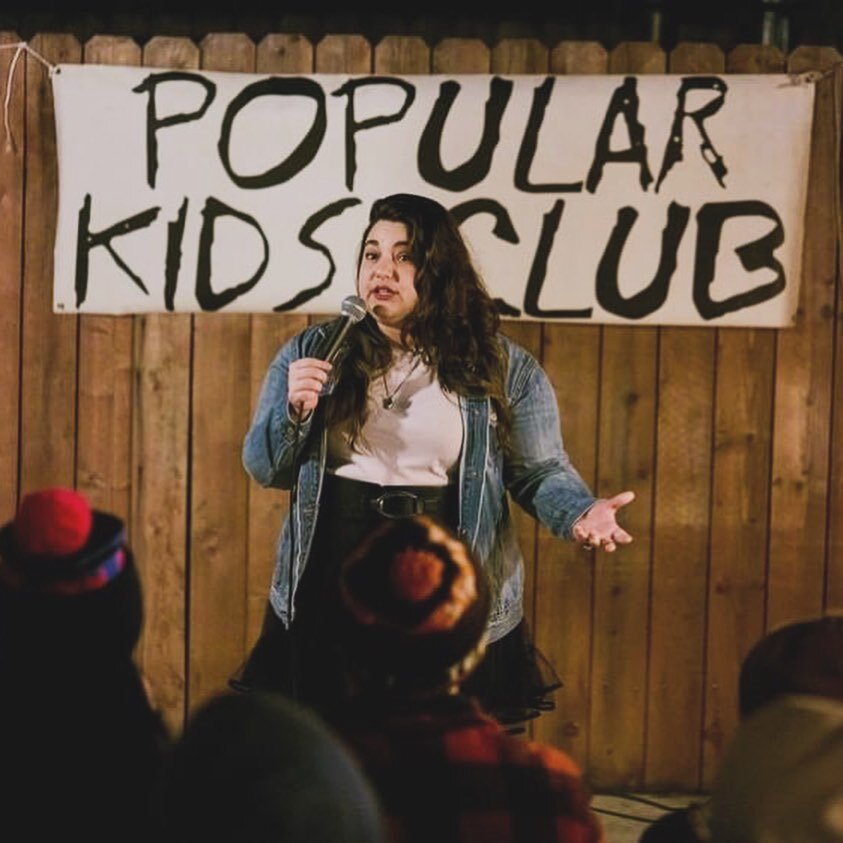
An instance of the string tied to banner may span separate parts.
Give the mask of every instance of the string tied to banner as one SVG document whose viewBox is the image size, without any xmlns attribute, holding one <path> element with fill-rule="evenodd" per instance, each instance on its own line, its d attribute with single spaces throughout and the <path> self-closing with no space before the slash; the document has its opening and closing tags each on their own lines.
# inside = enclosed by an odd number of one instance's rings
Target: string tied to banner
<svg viewBox="0 0 843 843">
<path fill-rule="evenodd" d="M 5 152 L 15 153 L 16 147 L 10 125 L 9 112 L 13 82 L 18 62 L 22 54 L 27 53 L 46 67 L 51 76 L 57 70 L 57 66 L 52 64 L 43 56 L 23 41 L 6 44 L 0 44 L 0 50 L 14 49 L 15 52 L 11 62 L 5 90 L 3 114 L 4 118 Z"/>
<path fill-rule="evenodd" d="M 815 84 L 835 73 L 836 69 L 842 62 L 838 62 L 824 70 L 812 70 L 788 74 L 788 81 L 790 85 L 798 85 Z"/>
</svg>

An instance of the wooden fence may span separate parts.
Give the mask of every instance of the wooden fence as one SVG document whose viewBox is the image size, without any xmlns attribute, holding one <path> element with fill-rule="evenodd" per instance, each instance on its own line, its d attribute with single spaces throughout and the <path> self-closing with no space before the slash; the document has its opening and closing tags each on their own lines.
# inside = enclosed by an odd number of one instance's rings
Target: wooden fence
<svg viewBox="0 0 843 843">
<path fill-rule="evenodd" d="M 790 619 L 843 609 L 843 381 L 839 255 L 840 55 L 831 47 L 800 47 L 787 57 L 772 48 L 742 45 L 726 55 L 713 44 L 680 44 L 669 55 L 651 43 L 625 43 L 608 52 L 596 42 L 562 42 L 550 49 L 534 39 L 503 40 L 492 48 L 477 40 L 447 39 L 430 48 L 420 37 L 387 37 L 374 46 L 359 35 L 329 36 L 315 44 L 298 35 L 269 35 L 257 45 L 244 34 L 211 34 L 198 45 L 186 39 L 156 36 L 142 48 L 128 37 L 95 37 L 83 45 L 69 34 L 38 34 L 29 45 L 51 63 L 79 62 L 273 73 L 727 73 L 830 70 L 817 85 L 803 280 L 797 326 L 785 329 L 609 327 L 507 321 L 505 330 L 541 358 L 557 390 L 567 448 L 598 494 L 633 488 L 638 496 L 624 520 L 637 541 L 615 555 L 592 555 L 555 539 L 524 515 L 518 524 L 528 564 L 528 613 L 540 646 L 565 680 L 556 709 L 533 725 L 534 736 L 570 750 L 596 787 L 698 789 L 709 783 L 736 722 L 736 675 L 741 658 L 766 629 Z M 240 447 L 266 366 L 279 344 L 308 323 L 306 315 L 161 314 L 126 317 L 52 314 L 51 301 L 57 165 L 50 82 L 45 67 L 30 55 L 12 78 L 0 173 L 0 519 L 11 518 L 21 494 L 37 488 L 65 484 L 86 491 L 96 506 L 124 516 L 142 572 L 146 598 L 145 629 L 138 654 L 158 701 L 175 729 L 197 703 L 224 685 L 256 637 L 266 599 L 276 535 L 288 499 L 251 483 L 240 464 Z M 0 84 L 5 92 L 14 50 L 0 50 Z M 15 33 L 0 33 L 4 46 L 18 41 Z"/>
</svg>

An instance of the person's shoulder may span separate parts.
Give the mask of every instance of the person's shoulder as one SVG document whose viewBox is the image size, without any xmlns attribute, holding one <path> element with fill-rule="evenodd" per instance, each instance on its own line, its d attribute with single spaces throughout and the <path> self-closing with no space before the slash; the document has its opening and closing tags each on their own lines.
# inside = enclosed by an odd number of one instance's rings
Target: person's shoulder
<svg viewBox="0 0 843 843">
<path fill-rule="evenodd" d="M 571 780 L 581 781 L 582 777 L 581 769 L 571 756 L 563 750 L 544 743 L 533 741 L 518 741 L 525 745 L 525 750 L 534 761 L 552 772 L 560 774 Z"/>
<path fill-rule="evenodd" d="M 307 325 L 295 334 L 287 338 L 278 348 L 273 362 L 277 364 L 293 359 L 306 356 L 316 348 L 339 318 L 331 318 Z"/>
<path fill-rule="evenodd" d="M 523 345 L 514 339 L 503 330 L 498 332 L 497 337 L 503 348 L 510 358 L 510 359 L 530 361 L 537 364 L 537 358 Z"/>
<path fill-rule="evenodd" d="M 513 392 L 526 387 L 535 381 L 535 377 L 542 377 L 544 371 L 538 359 L 524 346 L 501 331 L 498 336 L 507 360 L 507 373 L 508 391 Z"/>
</svg>

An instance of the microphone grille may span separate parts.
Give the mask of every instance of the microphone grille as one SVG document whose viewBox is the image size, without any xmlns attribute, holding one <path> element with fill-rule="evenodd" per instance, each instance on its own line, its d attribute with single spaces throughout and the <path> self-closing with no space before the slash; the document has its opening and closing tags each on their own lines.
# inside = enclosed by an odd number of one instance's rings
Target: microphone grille
<svg viewBox="0 0 843 843">
<path fill-rule="evenodd" d="M 360 296 L 352 295 L 345 298 L 342 303 L 341 308 L 342 315 L 348 317 L 353 323 L 357 323 L 365 317 L 367 312 L 364 300 Z"/>
</svg>

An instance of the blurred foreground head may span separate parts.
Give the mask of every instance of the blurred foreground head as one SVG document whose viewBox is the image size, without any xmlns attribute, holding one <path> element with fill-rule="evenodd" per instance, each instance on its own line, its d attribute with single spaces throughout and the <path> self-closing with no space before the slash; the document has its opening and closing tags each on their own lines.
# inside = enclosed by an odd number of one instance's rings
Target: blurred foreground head
<svg viewBox="0 0 843 843">
<path fill-rule="evenodd" d="M 247 694 L 224 693 L 210 699 L 192 715 L 167 764 L 162 781 L 159 804 L 161 828 L 159 843 L 372 843 L 384 841 L 379 805 L 366 779 L 340 739 L 308 709 L 278 694 L 255 692 Z"/>
<path fill-rule="evenodd" d="M 754 646 L 742 663 L 739 680 L 739 708 L 741 716 L 748 716 L 762 706 L 786 694 L 813 695 L 843 701 L 843 616 L 826 616 L 788 623 L 768 633 Z"/>
<path fill-rule="evenodd" d="M 837 843 L 843 840 L 843 705 L 840 701 L 816 696 L 785 695 L 767 703 L 741 722 L 714 782 L 708 813 L 711 840 L 720 843 Z"/>
<path fill-rule="evenodd" d="M 428 517 L 422 515 L 384 522 L 349 555 L 343 565 L 340 579 L 341 601 L 339 641 L 360 690 L 404 694 L 431 693 L 455 689 L 483 657 L 490 604 L 489 589 L 484 572 L 465 543 L 459 540 L 450 530 Z"/>
</svg>

